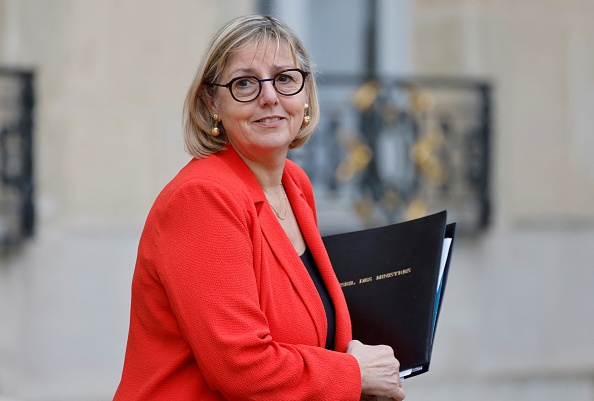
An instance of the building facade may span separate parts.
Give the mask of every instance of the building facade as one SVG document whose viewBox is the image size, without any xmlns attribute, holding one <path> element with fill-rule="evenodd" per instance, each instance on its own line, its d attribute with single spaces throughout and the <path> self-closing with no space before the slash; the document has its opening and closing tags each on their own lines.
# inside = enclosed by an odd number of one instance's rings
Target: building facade
<svg viewBox="0 0 594 401">
<path fill-rule="evenodd" d="M 0 65 L 34 70 L 36 87 L 34 155 L 37 222 L 35 236 L 0 258 L 0 398 L 28 401 L 99 401 L 111 399 L 121 373 L 128 325 L 129 293 L 137 243 L 147 213 L 160 188 L 188 161 L 181 135 L 181 111 L 183 100 L 209 35 L 227 19 L 267 7 L 295 27 L 311 50 L 321 72 L 362 73 L 365 44 L 356 32 L 364 32 L 365 0 L 300 1 L 182 0 L 163 2 L 97 0 L 71 1 L 0 0 Z M 489 81 L 493 87 L 492 221 L 485 233 L 457 242 L 436 340 L 431 371 L 404 384 L 411 400 L 557 400 L 592 401 L 594 397 L 594 315 L 590 312 L 594 301 L 594 159 L 590 154 L 594 149 L 594 50 L 594 3 L 582 0 L 510 1 L 429 0 L 379 1 L 378 71 L 405 76 L 462 77 Z"/>
</svg>

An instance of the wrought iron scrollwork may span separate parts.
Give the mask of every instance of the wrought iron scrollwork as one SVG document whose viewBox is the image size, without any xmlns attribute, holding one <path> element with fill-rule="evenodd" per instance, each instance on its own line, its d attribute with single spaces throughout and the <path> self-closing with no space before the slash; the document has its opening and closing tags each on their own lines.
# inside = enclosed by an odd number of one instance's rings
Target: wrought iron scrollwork
<svg viewBox="0 0 594 401">
<path fill-rule="evenodd" d="M 29 71 L 0 68 L 0 248 L 4 249 L 20 244 L 22 240 L 33 235 L 35 227 L 34 187 L 33 172 L 33 111 L 35 102 L 33 73 Z"/>
<path fill-rule="evenodd" d="M 460 233 L 474 233 L 484 230 L 489 224 L 491 209 L 489 187 L 489 144 L 491 133 L 490 110 L 490 86 L 484 82 L 456 79 L 358 80 L 354 77 L 324 76 L 320 83 L 321 104 L 323 117 L 314 139 L 297 159 L 311 175 L 314 185 L 324 186 L 329 190 L 348 194 L 355 212 L 364 226 L 375 226 L 419 217 L 441 209 L 448 209 L 451 219 L 457 221 Z M 319 157 L 329 158 L 326 162 L 319 161 Z M 320 172 L 320 167 L 328 169 L 326 173 Z M 333 94 L 342 93 L 342 98 Z"/>
</svg>

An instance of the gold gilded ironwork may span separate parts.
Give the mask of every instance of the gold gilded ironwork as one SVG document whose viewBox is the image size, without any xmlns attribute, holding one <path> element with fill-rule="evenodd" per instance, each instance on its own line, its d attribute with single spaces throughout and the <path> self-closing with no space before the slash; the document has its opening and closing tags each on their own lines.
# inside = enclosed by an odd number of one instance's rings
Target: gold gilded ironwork
<svg viewBox="0 0 594 401">
<path fill-rule="evenodd" d="M 418 198 L 412 200 L 409 204 L 404 217 L 405 220 L 410 220 L 422 217 L 427 215 L 428 211 L 428 207 L 426 202 Z"/>
<path fill-rule="evenodd" d="M 409 99 L 409 112 L 414 115 L 422 114 L 430 111 L 434 109 L 435 105 L 435 100 L 433 96 L 429 93 L 420 90 L 413 87 L 408 87 Z"/>
<path fill-rule="evenodd" d="M 375 203 L 370 197 L 364 196 L 362 199 L 355 203 L 355 208 L 356 212 L 359 216 L 364 222 L 371 222 L 373 214 L 375 207 Z"/>
<path fill-rule="evenodd" d="M 396 212 L 401 203 L 401 199 L 399 193 L 393 189 L 388 189 L 384 194 L 381 200 L 384 209 L 391 213 Z"/>
<path fill-rule="evenodd" d="M 382 113 L 382 117 L 385 122 L 389 124 L 393 124 L 396 123 L 400 114 L 400 110 L 392 103 L 386 103 L 383 108 Z"/>
<path fill-rule="evenodd" d="M 344 161 L 337 166 L 336 177 L 339 181 L 345 182 L 352 179 L 355 175 L 366 168 L 373 156 L 372 150 L 366 145 L 354 137 L 345 137 L 342 141 L 347 153 Z"/>
<path fill-rule="evenodd" d="M 446 172 L 441 162 L 440 161 L 438 153 L 443 144 L 445 138 L 442 132 L 437 130 L 433 131 L 420 137 L 418 141 L 414 144 L 411 150 L 411 156 L 414 162 L 419 168 L 422 174 L 431 180 L 434 184 L 439 185 L 443 183 L 446 177 Z"/>
<path fill-rule="evenodd" d="M 368 81 L 361 86 L 355 93 L 352 100 L 352 103 L 355 108 L 360 111 L 366 111 L 374 104 L 377 99 L 379 95 L 380 86 L 379 82 L 375 81 Z"/>
</svg>

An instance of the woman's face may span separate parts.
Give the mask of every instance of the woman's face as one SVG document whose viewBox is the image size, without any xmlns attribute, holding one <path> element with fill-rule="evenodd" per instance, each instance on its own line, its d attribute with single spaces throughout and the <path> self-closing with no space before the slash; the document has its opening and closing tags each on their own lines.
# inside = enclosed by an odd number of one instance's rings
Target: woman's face
<svg viewBox="0 0 594 401">
<path fill-rule="evenodd" d="M 219 114 L 230 142 L 240 155 L 254 161 L 263 161 L 268 158 L 280 155 L 285 156 L 289 146 L 297 134 L 303 122 L 307 86 L 295 96 L 285 96 L 277 93 L 271 81 L 262 82 L 261 94 L 254 100 L 245 104 L 234 100 L 227 88 L 218 87 L 217 96 L 212 104 L 211 112 Z M 276 41 L 269 41 L 257 46 L 248 45 L 232 56 L 218 83 L 227 83 L 236 77 L 253 76 L 259 79 L 272 78 L 281 71 L 293 68 L 300 68 L 295 63 L 288 45 L 282 41 L 278 49 Z"/>
</svg>

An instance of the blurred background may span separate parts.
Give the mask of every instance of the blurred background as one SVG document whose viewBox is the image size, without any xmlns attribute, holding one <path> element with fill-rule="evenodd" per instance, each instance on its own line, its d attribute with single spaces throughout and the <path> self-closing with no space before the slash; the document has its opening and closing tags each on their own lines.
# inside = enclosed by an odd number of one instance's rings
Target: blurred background
<svg viewBox="0 0 594 401">
<path fill-rule="evenodd" d="M 157 193 L 190 158 L 184 151 L 181 130 L 181 105 L 211 33 L 236 15 L 258 12 L 277 15 L 298 32 L 316 61 L 323 119 L 311 143 L 290 155 L 306 169 L 314 184 L 322 233 L 332 233 L 401 221 L 444 209 L 459 228 L 430 371 L 405 383 L 407 399 L 419 401 L 561 400 L 594 401 L 594 45 L 594 3 L 590 0 L 217 0 L 0 0 L 0 401 L 111 401 L 121 373 L 128 327 L 131 282 L 137 244 L 146 215 Z"/>
</svg>

